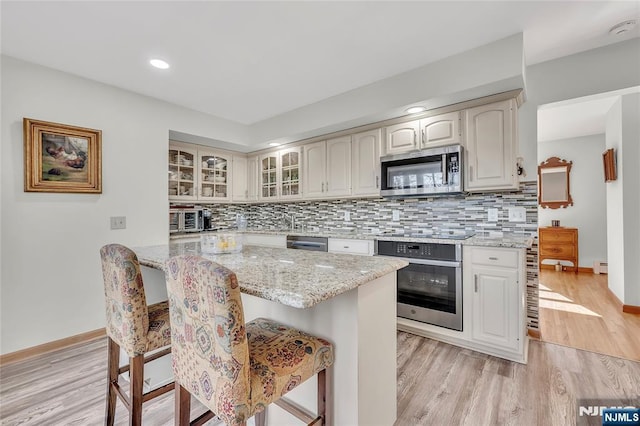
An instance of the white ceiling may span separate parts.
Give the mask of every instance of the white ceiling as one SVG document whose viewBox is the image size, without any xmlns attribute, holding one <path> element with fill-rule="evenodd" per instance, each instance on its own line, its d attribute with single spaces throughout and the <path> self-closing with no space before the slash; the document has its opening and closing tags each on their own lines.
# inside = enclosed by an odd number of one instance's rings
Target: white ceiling
<svg viewBox="0 0 640 426">
<path fill-rule="evenodd" d="M 524 34 L 526 64 L 532 64 L 639 36 L 638 30 L 615 38 L 607 34 L 610 27 L 622 21 L 640 16 L 640 1 L 607 2 L 557 1 L 525 2 L 431 2 L 219 2 L 159 1 L 126 2 L 68 1 L 1 1 L 1 50 L 4 54 L 82 76 L 244 124 L 251 124 L 520 32 Z M 152 69 L 147 61 L 153 57 L 162 57 L 173 65 L 169 71 Z"/>
</svg>

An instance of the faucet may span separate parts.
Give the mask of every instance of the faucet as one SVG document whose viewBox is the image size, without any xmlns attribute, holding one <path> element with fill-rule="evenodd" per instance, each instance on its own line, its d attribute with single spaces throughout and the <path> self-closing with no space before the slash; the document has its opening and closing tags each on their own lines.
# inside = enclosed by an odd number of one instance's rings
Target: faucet
<svg viewBox="0 0 640 426">
<path fill-rule="evenodd" d="M 282 218 L 283 222 L 288 226 L 291 231 L 295 230 L 295 218 L 294 216 L 289 214 L 283 213 Z"/>
</svg>

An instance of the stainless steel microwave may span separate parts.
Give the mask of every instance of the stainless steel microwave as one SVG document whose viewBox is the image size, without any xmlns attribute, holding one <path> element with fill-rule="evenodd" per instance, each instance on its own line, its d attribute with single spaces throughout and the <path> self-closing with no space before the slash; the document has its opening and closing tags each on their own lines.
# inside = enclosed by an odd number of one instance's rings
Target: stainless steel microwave
<svg viewBox="0 0 640 426">
<path fill-rule="evenodd" d="M 191 208 L 171 208 L 169 214 L 169 233 L 184 232 L 198 232 L 204 230 L 204 221 L 203 208 L 199 207 L 195 207 Z"/>
<path fill-rule="evenodd" d="M 381 195 L 387 197 L 433 195 L 463 193 L 463 187 L 463 149 L 461 145 L 451 145 L 402 154 L 392 155 L 381 157 Z"/>
</svg>

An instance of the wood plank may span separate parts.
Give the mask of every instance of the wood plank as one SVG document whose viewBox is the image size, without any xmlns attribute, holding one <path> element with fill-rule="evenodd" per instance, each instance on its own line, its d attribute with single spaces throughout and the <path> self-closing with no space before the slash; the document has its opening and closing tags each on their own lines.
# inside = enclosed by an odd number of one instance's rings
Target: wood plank
<svg viewBox="0 0 640 426">
<path fill-rule="evenodd" d="M 587 274 L 569 274 L 560 272 L 540 270 L 541 287 L 539 292 L 541 337 L 544 341 L 638 361 L 640 360 L 640 315 L 622 312 L 622 305 L 610 291 L 607 285 L 607 275 Z"/>
</svg>

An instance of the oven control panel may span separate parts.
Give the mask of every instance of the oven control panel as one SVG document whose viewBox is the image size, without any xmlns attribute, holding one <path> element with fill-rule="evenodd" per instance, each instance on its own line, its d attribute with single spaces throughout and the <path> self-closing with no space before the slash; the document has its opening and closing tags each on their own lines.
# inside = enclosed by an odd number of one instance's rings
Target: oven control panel
<svg viewBox="0 0 640 426">
<path fill-rule="evenodd" d="M 434 260 L 457 261 L 461 260 L 460 256 L 461 250 L 459 244 L 422 243 L 405 242 L 395 241 L 383 241 L 379 240 L 377 243 L 377 255 L 409 258 Z"/>
</svg>

